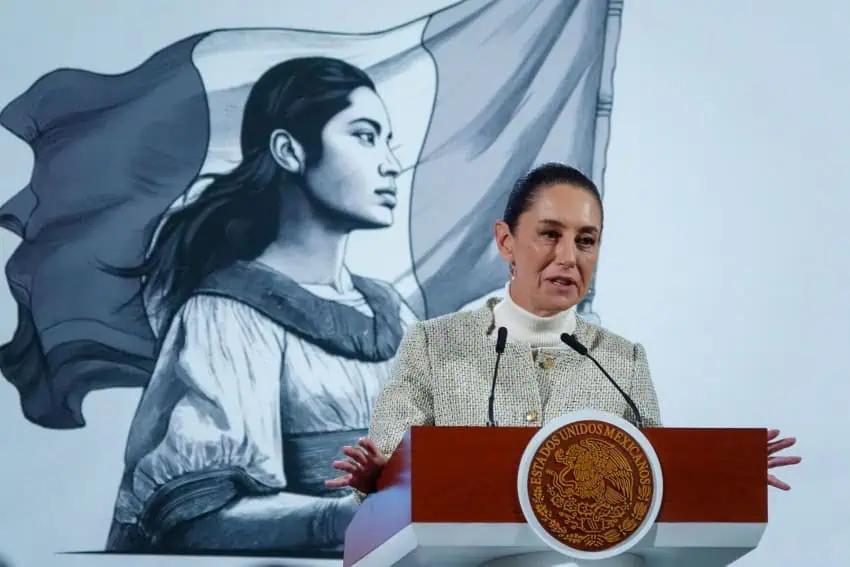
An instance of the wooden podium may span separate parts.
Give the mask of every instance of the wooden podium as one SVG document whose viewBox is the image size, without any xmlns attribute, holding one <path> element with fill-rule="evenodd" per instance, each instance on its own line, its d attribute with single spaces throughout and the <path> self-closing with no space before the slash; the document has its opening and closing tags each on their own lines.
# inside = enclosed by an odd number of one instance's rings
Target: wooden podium
<svg viewBox="0 0 850 567">
<path fill-rule="evenodd" d="M 551 549 L 528 527 L 516 492 L 519 460 L 538 428 L 414 427 L 408 432 L 379 480 L 378 491 L 365 500 L 346 532 L 344 567 L 526 565 L 643 565 L 649 567 L 714 567 L 728 565 L 757 546 L 767 524 L 767 434 L 765 429 L 719 429 L 651 428 L 640 430 L 653 447 L 663 470 L 663 496 L 655 524 L 629 552 L 629 557 L 582 562 L 565 557 L 553 562 Z"/>
</svg>

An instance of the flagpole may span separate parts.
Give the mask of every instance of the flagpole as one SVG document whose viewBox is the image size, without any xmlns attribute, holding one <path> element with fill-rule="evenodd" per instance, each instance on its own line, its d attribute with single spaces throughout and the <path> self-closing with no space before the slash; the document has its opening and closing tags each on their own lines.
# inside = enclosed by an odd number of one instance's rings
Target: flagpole
<svg viewBox="0 0 850 567">
<path fill-rule="evenodd" d="M 603 199 L 605 195 L 604 178 L 606 166 L 606 157 L 610 139 L 611 118 L 613 103 L 613 80 L 616 63 L 616 57 L 619 41 L 624 0 L 608 0 L 608 7 L 605 30 L 605 39 L 599 90 L 596 111 L 595 131 L 591 175 L 592 179 L 599 189 Z M 602 318 L 593 310 L 597 277 L 597 271 L 595 270 L 588 292 L 578 307 L 579 314 L 587 321 L 599 324 Z"/>
</svg>

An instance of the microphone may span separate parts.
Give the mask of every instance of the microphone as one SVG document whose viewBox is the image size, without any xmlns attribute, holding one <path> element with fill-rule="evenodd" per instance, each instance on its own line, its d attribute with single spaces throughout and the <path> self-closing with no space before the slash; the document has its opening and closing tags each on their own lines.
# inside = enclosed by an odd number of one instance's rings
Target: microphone
<svg viewBox="0 0 850 567">
<path fill-rule="evenodd" d="M 492 380 L 488 406 L 488 418 L 487 427 L 493 427 L 496 425 L 494 417 L 494 407 L 496 382 L 500 360 L 506 345 L 508 330 L 503 326 L 497 330 L 496 353 L 496 360 Z"/>
<path fill-rule="evenodd" d="M 594 357 L 590 355 L 587 347 L 581 343 L 572 335 L 565 333 L 561 333 L 560 339 L 579 354 L 590 359 L 603 374 L 614 386 L 619 392 L 625 400 L 633 412 L 635 416 L 638 428 L 643 428 L 643 421 L 640 413 L 635 403 L 600 364 Z"/>
</svg>

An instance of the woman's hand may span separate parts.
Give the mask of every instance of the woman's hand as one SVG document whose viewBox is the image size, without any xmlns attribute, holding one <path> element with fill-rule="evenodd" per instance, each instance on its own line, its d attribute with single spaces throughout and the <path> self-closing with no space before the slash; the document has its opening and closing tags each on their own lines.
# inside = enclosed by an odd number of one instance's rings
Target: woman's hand
<svg viewBox="0 0 850 567">
<path fill-rule="evenodd" d="M 768 471 L 773 468 L 798 464 L 803 459 L 798 456 L 772 456 L 785 449 L 794 445 L 796 441 L 794 437 L 775 440 L 779 435 L 780 431 L 776 429 L 768 430 L 768 452 L 767 467 Z M 787 491 L 791 488 L 788 484 L 780 480 L 772 474 L 768 473 L 767 481 L 769 485 Z"/>
<path fill-rule="evenodd" d="M 338 460 L 333 462 L 333 467 L 345 473 L 344 475 L 325 481 L 325 486 L 329 488 L 339 488 L 348 486 L 363 493 L 368 494 L 376 491 L 377 480 L 388 460 L 369 438 L 361 438 L 356 447 L 346 446 L 342 448 L 342 452 L 349 458 L 345 460 Z"/>
</svg>

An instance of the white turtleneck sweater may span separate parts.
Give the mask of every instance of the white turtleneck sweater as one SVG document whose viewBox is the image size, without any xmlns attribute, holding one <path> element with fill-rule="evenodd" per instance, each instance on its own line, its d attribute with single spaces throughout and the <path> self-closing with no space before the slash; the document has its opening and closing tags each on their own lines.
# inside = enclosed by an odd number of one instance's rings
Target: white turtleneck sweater
<svg viewBox="0 0 850 567">
<path fill-rule="evenodd" d="M 568 310 L 549 317 L 543 317 L 535 315 L 518 306 L 512 299 L 510 293 L 510 282 L 505 286 L 505 298 L 496 305 L 493 310 L 496 328 L 503 326 L 508 329 L 508 341 L 527 344 L 532 347 L 564 347 L 559 335 L 565 333 L 574 334 L 576 327 L 576 316 L 575 307 Z"/>
</svg>

